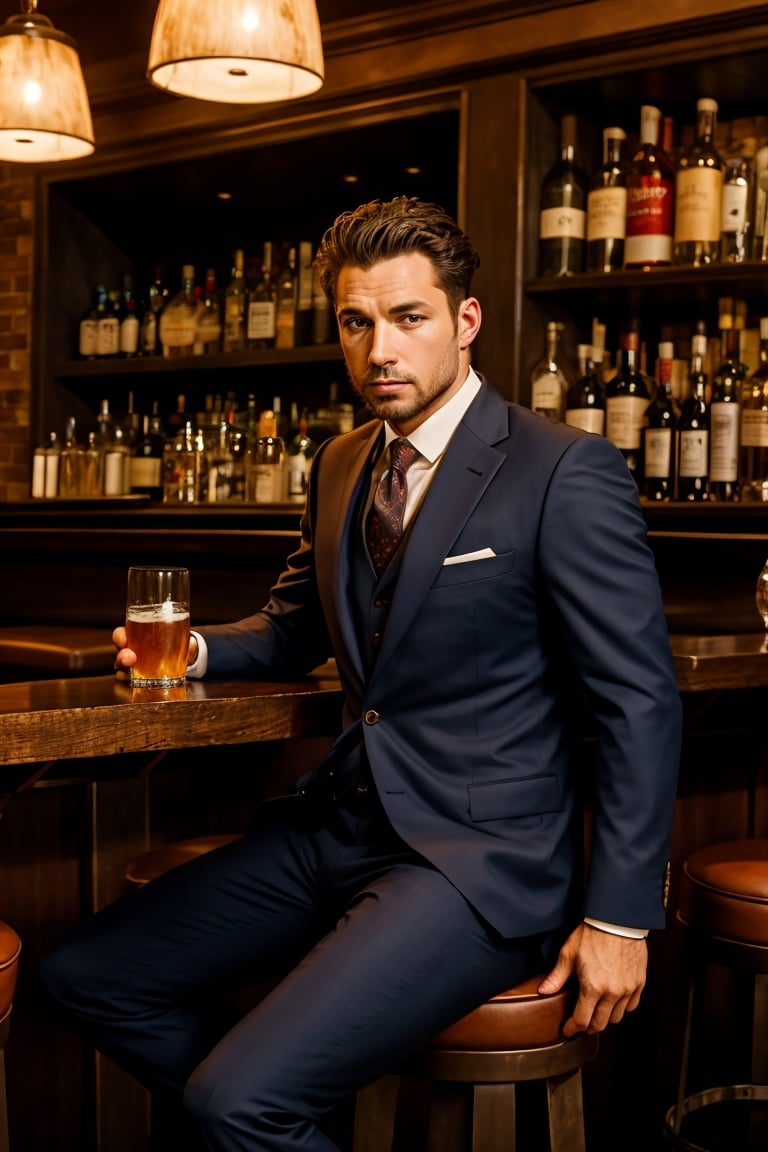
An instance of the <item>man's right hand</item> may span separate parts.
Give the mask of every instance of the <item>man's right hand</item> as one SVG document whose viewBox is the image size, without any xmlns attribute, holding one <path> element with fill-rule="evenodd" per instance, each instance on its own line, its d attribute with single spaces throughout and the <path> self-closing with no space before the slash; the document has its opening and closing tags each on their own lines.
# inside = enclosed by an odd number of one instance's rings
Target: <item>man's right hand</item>
<svg viewBox="0 0 768 1152">
<path fill-rule="evenodd" d="M 119 626 L 113 630 L 112 639 L 117 651 L 114 665 L 118 679 L 130 679 L 130 669 L 137 661 L 136 653 L 126 646 L 127 640 L 125 626 Z M 198 644 L 195 636 L 190 636 L 187 665 L 193 664 L 196 660 L 198 655 Z"/>
</svg>

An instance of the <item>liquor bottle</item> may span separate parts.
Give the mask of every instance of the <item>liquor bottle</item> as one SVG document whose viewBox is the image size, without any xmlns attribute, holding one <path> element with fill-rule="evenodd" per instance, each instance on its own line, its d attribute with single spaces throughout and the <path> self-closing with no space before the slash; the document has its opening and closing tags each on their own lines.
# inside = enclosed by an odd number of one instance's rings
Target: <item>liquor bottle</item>
<svg viewBox="0 0 768 1152">
<path fill-rule="evenodd" d="M 299 417 L 297 433 L 289 439 L 286 450 L 287 498 L 288 502 L 303 504 L 306 496 L 308 478 L 311 460 L 316 449 L 315 445 L 308 435 L 308 416 L 305 408 Z"/>
<path fill-rule="evenodd" d="M 158 403 L 153 401 L 152 416 L 144 415 L 142 423 L 142 432 L 133 447 L 130 464 L 130 493 L 136 495 L 144 495 L 153 500 L 161 500 L 163 493 L 162 473 L 164 440 L 164 432 L 162 422 L 158 414 Z"/>
<path fill-rule="evenodd" d="M 606 435 L 623 454 L 630 472 L 639 489 L 642 482 L 642 434 L 644 417 L 651 395 L 651 383 L 639 367 L 640 341 L 638 330 L 634 326 L 621 334 L 618 370 L 606 386 Z"/>
<path fill-rule="evenodd" d="M 234 251 L 234 262 L 231 278 L 224 291 L 222 351 L 227 352 L 243 351 L 245 347 L 245 318 L 246 286 L 244 274 L 244 254 L 242 248 Z"/>
<path fill-rule="evenodd" d="M 112 442 L 114 435 L 115 422 L 110 409 L 109 400 L 105 398 L 100 401 L 99 411 L 97 415 L 97 435 L 98 441 L 102 448 L 106 447 Z"/>
<path fill-rule="evenodd" d="M 194 354 L 210 355 L 220 352 L 222 328 L 219 296 L 216 287 L 216 274 L 214 268 L 210 267 L 206 270 L 205 283 L 202 296 L 202 308 L 198 307 Z"/>
<path fill-rule="evenodd" d="M 195 271 L 193 265 L 185 264 L 182 268 L 182 286 L 180 291 L 167 302 L 160 315 L 159 330 L 163 355 L 166 359 L 193 355 L 197 323 L 197 310 L 194 294 Z"/>
<path fill-rule="evenodd" d="M 601 346 L 580 345 L 580 359 L 585 361 L 578 380 L 569 387 L 566 394 L 565 423 L 571 426 L 600 435 L 604 434 L 605 420 L 605 404 L 603 387 L 600 378 L 603 351 Z"/>
<path fill-rule="evenodd" d="M 76 422 L 75 417 L 69 417 L 65 424 L 64 444 L 60 456 L 59 496 L 63 498 L 76 498 L 81 496 L 84 449 L 77 439 Z"/>
<path fill-rule="evenodd" d="M 130 492 L 130 452 L 125 440 L 122 428 L 118 423 L 114 428 L 112 438 L 110 442 L 102 446 L 103 472 L 103 489 L 104 495 L 114 497 L 126 495 Z"/>
<path fill-rule="evenodd" d="M 296 343 L 297 303 L 296 251 L 292 246 L 289 251 L 287 264 L 282 271 L 277 283 L 275 313 L 275 347 L 280 348 L 293 348 Z"/>
<path fill-rule="evenodd" d="M 246 467 L 246 500 L 250 503 L 264 504 L 279 503 L 283 500 L 284 486 L 284 447 L 282 439 L 278 436 L 275 416 L 273 410 L 266 410 L 260 414 L 258 436 L 254 444 L 248 447 L 248 455 Z"/>
<path fill-rule="evenodd" d="M 165 440 L 163 455 L 163 501 L 167 503 L 177 503 L 188 504 L 198 502 L 203 451 L 202 439 L 190 419 L 183 426 Z"/>
<path fill-rule="evenodd" d="M 532 410 L 552 421 L 560 421 L 564 417 L 566 393 L 575 376 L 564 356 L 561 346 L 561 338 L 564 327 L 563 323 L 550 321 L 547 325 L 546 336 L 546 346 L 544 355 L 534 368 L 531 377 L 531 406 Z"/>
<path fill-rule="evenodd" d="M 96 356 L 100 358 L 108 358 L 116 356 L 119 351 L 119 319 L 110 299 L 110 295 L 104 287 L 100 286 L 98 290 L 96 348 Z"/>
<path fill-rule="evenodd" d="M 165 429 L 167 437 L 172 437 L 180 430 L 184 428 L 187 422 L 190 418 L 186 410 L 186 396 L 183 394 L 178 394 L 176 400 L 176 408 L 174 412 L 169 415 L 166 422 Z"/>
<path fill-rule="evenodd" d="M 80 321 L 79 330 L 78 352 L 82 358 L 91 359 L 97 355 L 98 321 L 99 317 L 98 306 L 99 295 L 103 290 L 100 286 L 96 291 L 92 302 Z"/>
<path fill-rule="evenodd" d="M 706 97 L 697 101 L 697 137 L 692 147 L 682 153 L 678 160 L 675 181 L 674 259 L 677 264 L 700 266 L 717 262 L 720 251 L 723 172 L 723 161 L 715 146 L 717 102 Z"/>
<path fill-rule="evenodd" d="M 760 344 L 759 363 L 754 373 L 744 384 L 742 391 L 741 414 L 741 474 L 740 497 L 745 501 L 768 502 L 768 317 L 760 317 Z"/>
<path fill-rule="evenodd" d="M 579 274 L 584 270 L 585 256 L 587 176 L 576 163 L 576 116 L 566 114 L 561 121 L 561 142 L 559 158 L 544 176 L 540 193 L 539 238 L 539 276 L 563 276 Z"/>
<path fill-rule="evenodd" d="M 752 181 L 749 161 L 742 159 L 728 161 L 726 165 L 722 191 L 720 251 L 719 256 L 721 263 L 742 263 L 748 258 L 752 223 L 750 219 L 750 208 Z"/>
<path fill-rule="evenodd" d="M 261 273 L 254 286 L 248 293 L 246 320 L 246 343 L 248 348 L 261 349 L 274 347 L 276 337 L 276 287 L 272 275 L 272 244 L 268 240 L 263 247 L 263 257 Z"/>
<path fill-rule="evenodd" d="M 654 501 L 669 501 L 674 497 L 675 449 L 675 435 L 677 416 L 672 395 L 672 366 L 674 351 L 672 342 L 661 342 L 659 346 L 657 365 L 657 387 L 653 398 L 646 409 L 643 433 L 643 454 L 644 468 L 643 493 L 646 499 Z"/>
<path fill-rule="evenodd" d="M 313 247 L 311 241 L 299 241 L 297 260 L 297 303 L 296 326 L 296 344 L 302 346 L 312 344 L 313 302 L 313 291 L 314 273 L 312 264 L 313 256 Z"/>
<path fill-rule="evenodd" d="M 645 104 L 641 108 L 640 145 L 628 167 L 627 182 L 627 212 L 624 263 L 625 268 L 639 268 L 669 265 L 672 260 L 674 181 L 674 165 L 658 142 L 661 113 L 659 109 Z"/>
<path fill-rule="evenodd" d="M 764 143 L 756 152 L 753 163 L 754 210 L 754 238 L 752 244 L 752 255 L 755 260 L 768 261 L 768 143 Z"/>
<path fill-rule="evenodd" d="M 692 351 L 689 372 L 690 393 L 682 404 L 677 426 L 678 481 L 677 496 L 680 501 L 705 501 L 709 499 L 709 452 L 710 414 L 706 398 L 707 376 L 704 371 L 707 337 L 701 329 L 693 335 L 691 345 Z"/>
<path fill-rule="evenodd" d="M 59 472 L 60 450 L 56 433 L 50 432 L 46 445 L 40 445 L 35 449 L 33 457 L 33 468 L 31 482 L 31 496 L 36 499 L 43 498 L 49 499 L 54 498 L 59 494 Z"/>
<path fill-rule="evenodd" d="M 98 436 L 96 432 L 90 431 L 87 438 L 87 445 L 82 453 L 81 464 L 80 489 L 79 496 L 87 498 L 98 498 L 104 496 L 104 449 L 98 441 Z"/>
<path fill-rule="evenodd" d="M 610 127 L 603 130 L 603 164 L 593 176 L 587 198 L 586 249 L 586 270 L 593 272 L 609 272 L 623 268 L 627 202 L 627 173 L 623 155 L 626 138 L 624 130 L 617 127 Z"/>
<path fill-rule="evenodd" d="M 721 334 L 722 360 L 713 378 L 710 406 L 710 496 L 713 500 L 734 502 L 739 500 L 739 459 L 740 403 L 745 375 L 740 353 L 740 329 L 737 325 L 738 312 L 732 298 L 721 298 L 719 324 Z"/>
<path fill-rule="evenodd" d="M 133 290 L 131 276 L 125 275 L 124 282 L 122 304 L 122 310 L 120 318 L 119 343 L 120 355 L 128 358 L 138 355 L 140 344 L 140 324 Z"/>
</svg>

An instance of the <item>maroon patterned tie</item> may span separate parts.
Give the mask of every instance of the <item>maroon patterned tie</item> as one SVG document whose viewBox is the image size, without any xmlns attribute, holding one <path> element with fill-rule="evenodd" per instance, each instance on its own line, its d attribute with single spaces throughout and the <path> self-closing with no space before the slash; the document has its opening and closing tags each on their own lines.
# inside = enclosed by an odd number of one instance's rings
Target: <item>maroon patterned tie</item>
<svg viewBox="0 0 768 1152">
<path fill-rule="evenodd" d="M 407 491 L 406 471 L 420 453 L 405 439 L 395 439 L 390 444 L 390 465 L 380 479 L 367 520 L 366 530 L 368 550 L 378 577 L 380 577 L 392 558 L 402 538 Z"/>
</svg>

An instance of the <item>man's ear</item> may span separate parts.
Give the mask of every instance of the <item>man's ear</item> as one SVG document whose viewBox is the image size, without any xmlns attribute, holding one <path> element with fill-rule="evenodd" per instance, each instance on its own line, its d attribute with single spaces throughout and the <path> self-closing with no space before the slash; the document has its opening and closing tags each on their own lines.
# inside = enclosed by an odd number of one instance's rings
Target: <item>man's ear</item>
<svg viewBox="0 0 768 1152">
<path fill-rule="evenodd" d="M 460 349 L 466 349 L 474 341 L 481 327 L 482 316 L 479 301 L 473 296 L 461 302 L 458 312 L 458 334 Z"/>
</svg>

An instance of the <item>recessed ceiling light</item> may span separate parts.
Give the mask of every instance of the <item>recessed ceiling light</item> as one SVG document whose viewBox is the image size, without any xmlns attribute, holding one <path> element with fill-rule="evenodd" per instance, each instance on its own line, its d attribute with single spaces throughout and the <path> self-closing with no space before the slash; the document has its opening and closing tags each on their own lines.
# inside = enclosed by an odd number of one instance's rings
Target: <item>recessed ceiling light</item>
<svg viewBox="0 0 768 1152">
<path fill-rule="evenodd" d="M 421 174 L 422 170 L 420 166 L 409 166 L 405 168 L 406 174 L 412 175 L 416 175 Z"/>
<path fill-rule="evenodd" d="M 219 191 L 216 195 L 218 199 L 224 200 L 228 200 L 232 198 L 232 193 L 228 191 Z"/>
<path fill-rule="evenodd" d="M 350 184 L 353 184 L 359 181 L 359 176 L 355 174 L 350 174 L 343 175 L 343 181 Z"/>
</svg>

